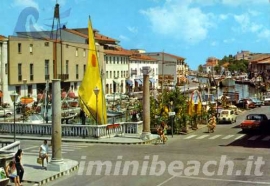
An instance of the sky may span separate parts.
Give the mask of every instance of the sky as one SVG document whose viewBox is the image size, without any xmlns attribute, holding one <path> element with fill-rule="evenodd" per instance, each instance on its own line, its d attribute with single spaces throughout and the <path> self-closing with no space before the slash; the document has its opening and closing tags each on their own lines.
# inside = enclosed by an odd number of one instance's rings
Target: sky
<svg viewBox="0 0 270 186">
<path fill-rule="evenodd" d="M 61 23 L 66 25 L 67 28 L 86 28 L 88 24 L 88 18 L 91 17 L 93 28 L 97 29 L 102 34 L 115 39 L 119 41 L 119 45 L 126 49 L 142 49 L 148 52 L 164 52 L 185 58 L 185 61 L 191 69 L 196 70 L 200 64 L 205 64 L 208 57 L 215 57 L 221 59 L 225 56 L 234 55 L 238 52 L 245 50 L 258 53 L 270 53 L 270 0 L 45 0 L 0 0 L 0 7 L 1 16 L 0 27 L 0 35 L 8 36 L 13 35 L 16 31 L 43 30 L 51 30 L 54 8 L 56 1 L 60 4 L 60 9 Z"/>
</svg>

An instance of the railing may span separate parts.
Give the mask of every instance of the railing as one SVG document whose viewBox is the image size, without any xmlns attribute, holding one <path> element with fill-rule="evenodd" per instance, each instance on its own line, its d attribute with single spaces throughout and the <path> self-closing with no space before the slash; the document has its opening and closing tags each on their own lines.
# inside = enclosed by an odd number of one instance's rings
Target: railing
<svg viewBox="0 0 270 186">
<path fill-rule="evenodd" d="M 109 126 L 113 124 L 99 125 L 92 125 L 70 124 L 61 124 L 62 128 L 62 136 L 79 137 L 87 137 L 102 138 L 111 137 L 120 134 L 124 135 L 127 134 L 140 134 L 142 131 L 142 121 L 138 122 L 122 122 L 117 125 L 117 127 L 111 127 Z M 24 122 L 26 123 L 16 123 L 16 129 L 15 133 L 18 134 L 41 135 L 44 136 L 53 134 L 52 133 L 52 124 L 35 124 Z M 14 123 L 10 123 L 4 122 L 6 123 L 0 123 L 0 133 L 3 133 L 14 134 Z"/>
<path fill-rule="evenodd" d="M 0 151 L 11 152 L 12 152 L 16 153 L 19 148 L 20 150 L 20 141 L 12 142 L 5 142 L 1 141 L 0 143 L 2 144 L 2 148 L 1 146 Z"/>
</svg>

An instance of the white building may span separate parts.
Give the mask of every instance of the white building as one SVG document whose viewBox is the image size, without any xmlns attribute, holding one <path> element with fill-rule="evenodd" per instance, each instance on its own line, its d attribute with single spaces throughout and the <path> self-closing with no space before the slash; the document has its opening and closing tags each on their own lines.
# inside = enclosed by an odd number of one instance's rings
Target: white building
<svg viewBox="0 0 270 186">
<path fill-rule="evenodd" d="M 11 90 L 9 90 L 8 81 L 8 65 L 7 67 L 8 61 L 8 38 L 4 37 L 5 36 L 0 35 L 0 65 L 1 69 L 0 84 L 0 104 L 7 103 L 12 103 L 10 96 L 11 93 L 15 91 L 15 89 Z"/>
</svg>

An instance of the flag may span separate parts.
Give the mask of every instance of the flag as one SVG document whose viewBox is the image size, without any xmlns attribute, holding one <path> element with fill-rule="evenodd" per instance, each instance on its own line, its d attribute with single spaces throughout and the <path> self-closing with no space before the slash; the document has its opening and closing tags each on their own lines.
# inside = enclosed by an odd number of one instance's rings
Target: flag
<svg viewBox="0 0 270 186">
<path fill-rule="evenodd" d="M 90 18 L 89 17 L 88 30 L 89 50 L 88 57 L 88 61 L 86 71 L 81 84 L 79 88 L 79 90 L 78 95 L 79 93 L 80 106 L 87 116 L 91 116 L 96 119 L 97 123 L 100 124 L 106 124 L 107 122 L 107 111 L 104 93 L 102 82 L 102 77 L 100 71 L 98 59 L 96 49 L 94 35 Z M 94 91 L 95 87 L 99 89 L 99 92 L 96 97 L 96 95 Z"/>
</svg>

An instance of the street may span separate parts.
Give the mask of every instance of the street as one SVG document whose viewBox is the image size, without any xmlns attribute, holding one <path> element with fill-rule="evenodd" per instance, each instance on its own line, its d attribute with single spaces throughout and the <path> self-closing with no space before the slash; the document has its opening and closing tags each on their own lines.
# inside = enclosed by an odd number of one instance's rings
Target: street
<svg viewBox="0 0 270 186">
<path fill-rule="evenodd" d="M 270 169 L 269 160 L 270 134 L 251 133 L 247 134 L 242 133 L 238 125 L 248 113 L 264 113 L 269 117 L 270 106 L 263 106 L 238 115 L 237 122 L 233 124 L 218 124 L 215 133 L 206 133 L 207 129 L 203 128 L 187 135 L 174 135 L 174 137 L 168 136 L 169 140 L 166 144 L 134 145 L 95 144 L 85 143 L 63 143 L 62 147 L 63 157 L 69 159 L 77 160 L 79 163 L 79 169 L 71 174 L 50 182 L 45 185 L 92 185 L 96 186 L 109 185 L 156 185 L 160 186 L 167 185 L 189 185 L 193 186 L 204 185 L 225 185 L 270 185 Z M 43 142 L 31 141 L 21 141 L 25 154 L 37 154 L 39 145 Z"/>
</svg>

